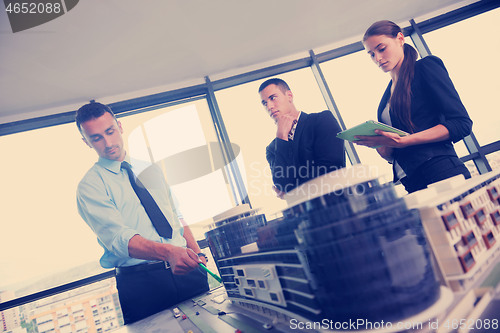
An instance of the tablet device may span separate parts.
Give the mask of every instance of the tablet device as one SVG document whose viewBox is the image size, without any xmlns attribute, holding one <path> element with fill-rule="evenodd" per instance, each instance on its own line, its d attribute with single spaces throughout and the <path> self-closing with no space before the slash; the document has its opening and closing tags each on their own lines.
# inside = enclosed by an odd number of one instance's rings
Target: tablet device
<svg viewBox="0 0 500 333">
<path fill-rule="evenodd" d="M 398 133 L 401 136 L 405 136 L 410 134 L 403 131 L 385 124 L 371 120 L 370 120 L 358 125 L 351 128 L 338 133 L 337 136 L 338 138 L 352 142 L 358 140 L 353 137 L 359 135 L 374 136 L 378 135 L 374 131 L 377 129 L 388 132 Z"/>
</svg>

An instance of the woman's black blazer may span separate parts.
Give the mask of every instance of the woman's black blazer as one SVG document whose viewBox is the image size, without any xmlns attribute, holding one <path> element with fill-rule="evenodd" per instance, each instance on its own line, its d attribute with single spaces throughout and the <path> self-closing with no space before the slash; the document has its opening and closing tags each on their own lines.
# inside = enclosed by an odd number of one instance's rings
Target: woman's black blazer
<svg viewBox="0 0 500 333">
<path fill-rule="evenodd" d="M 450 136 L 448 140 L 432 143 L 422 144 L 394 150 L 394 158 L 400 165 L 409 177 L 423 163 L 436 156 L 446 155 L 451 156 L 457 156 L 452 143 L 459 141 L 471 133 L 472 122 L 450 78 L 442 60 L 434 56 L 428 56 L 415 62 L 414 77 L 411 86 L 411 120 L 416 128 L 415 133 L 442 124 L 448 129 Z M 381 122 L 381 115 L 390 97 L 391 80 L 383 96 L 378 109 L 378 118 Z M 392 125 L 411 134 L 411 130 L 401 123 L 391 110 L 390 113 Z"/>
</svg>

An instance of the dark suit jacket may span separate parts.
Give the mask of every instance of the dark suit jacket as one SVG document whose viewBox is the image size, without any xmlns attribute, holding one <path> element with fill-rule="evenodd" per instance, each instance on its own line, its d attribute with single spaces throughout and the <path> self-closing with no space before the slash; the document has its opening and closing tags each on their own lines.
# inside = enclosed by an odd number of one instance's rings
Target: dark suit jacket
<svg viewBox="0 0 500 333">
<path fill-rule="evenodd" d="M 401 166 L 409 178 L 422 163 L 436 156 L 457 156 L 452 144 L 459 141 L 471 133 L 472 122 L 455 88 L 441 59 L 434 56 L 428 56 L 416 62 L 414 76 L 411 87 L 412 92 L 411 111 L 411 119 L 416 128 L 415 132 L 419 132 L 442 123 L 448 130 L 451 136 L 448 140 L 432 143 L 422 144 L 394 150 L 394 158 Z M 381 115 L 390 97 L 391 81 L 384 94 L 378 109 L 378 119 L 382 122 Z M 392 126 L 408 132 L 412 131 L 401 123 L 390 110 Z"/>
<path fill-rule="evenodd" d="M 287 141 L 276 138 L 266 147 L 266 157 L 271 169 L 274 183 L 280 191 L 287 192 L 301 184 L 320 175 L 345 167 L 344 141 L 340 139 L 336 138 L 336 134 L 342 130 L 331 112 L 327 110 L 320 113 L 309 114 L 302 112 L 296 127 L 293 141 Z"/>
</svg>

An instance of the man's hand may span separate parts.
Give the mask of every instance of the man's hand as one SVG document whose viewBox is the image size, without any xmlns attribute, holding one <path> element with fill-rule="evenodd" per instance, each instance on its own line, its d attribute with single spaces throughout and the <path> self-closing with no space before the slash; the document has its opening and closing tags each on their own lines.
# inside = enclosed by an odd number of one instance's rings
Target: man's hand
<svg viewBox="0 0 500 333">
<path fill-rule="evenodd" d="M 198 264 L 203 262 L 194 251 L 188 248 L 179 247 L 175 246 L 170 246 L 168 252 L 167 257 L 167 261 L 168 261 L 174 274 L 180 274 L 178 275 L 186 274 L 198 267 Z"/>
<path fill-rule="evenodd" d="M 137 234 L 130 239 L 129 244 L 129 255 L 134 258 L 148 260 L 159 260 L 168 262 L 170 265 L 174 274 L 186 274 L 196 268 L 197 268 L 199 263 L 203 262 L 192 249 L 151 241 Z"/>
<path fill-rule="evenodd" d="M 207 262 L 207 260 L 205 256 L 198 256 L 198 257 L 205 266 L 206 266 Z"/>
<path fill-rule="evenodd" d="M 187 247 L 196 253 L 201 253 L 201 251 L 196 240 L 195 239 L 188 225 L 184 219 L 180 219 L 181 224 L 183 225 L 184 229 L 183 237 L 186 239 Z M 207 260 L 204 256 L 199 257 L 199 258 L 203 264 L 206 264 Z"/>
<path fill-rule="evenodd" d="M 296 121 L 296 117 L 289 114 L 284 114 L 286 115 L 280 115 L 276 118 L 277 130 L 276 137 L 286 141 L 288 141 L 288 135 L 293 125 L 294 121 Z"/>
</svg>

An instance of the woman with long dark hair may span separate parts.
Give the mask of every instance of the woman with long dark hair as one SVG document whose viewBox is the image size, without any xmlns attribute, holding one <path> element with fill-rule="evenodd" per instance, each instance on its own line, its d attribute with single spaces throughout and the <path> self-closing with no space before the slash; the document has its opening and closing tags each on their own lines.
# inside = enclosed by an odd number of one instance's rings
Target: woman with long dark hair
<svg viewBox="0 0 500 333">
<path fill-rule="evenodd" d="M 428 56 L 417 61 L 417 53 L 415 49 L 404 42 L 404 36 L 400 27 L 391 21 L 380 21 L 370 25 L 363 38 L 363 43 L 372 60 L 385 72 L 389 72 L 392 79 L 383 96 L 378 109 L 378 120 L 411 134 L 400 138 L 398 134 L 376 130 L 377 136 L 358 136 L 357 144 L 377 148 L 378 153 L 393 165 L 395 181 L 400 180 L 409 193 L 425 188 L 432 183 L 460 174 L 470 179 L 469 171 L 457 156 L 452 143 L 457 142 L 471 133 L 472 122 L 454 86 L 442 61 L 434 56 Z"/>
</svg>

